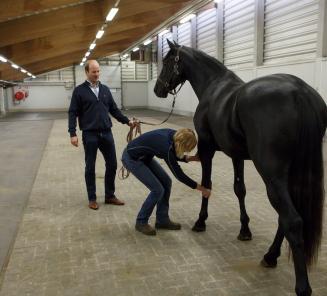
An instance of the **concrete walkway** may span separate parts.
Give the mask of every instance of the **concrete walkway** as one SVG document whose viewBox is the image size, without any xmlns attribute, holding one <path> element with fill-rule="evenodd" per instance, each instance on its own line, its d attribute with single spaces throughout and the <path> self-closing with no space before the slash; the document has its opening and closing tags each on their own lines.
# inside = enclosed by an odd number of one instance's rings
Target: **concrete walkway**
<svg viewBox="0 0 327 296">
<path fill-rule="evenodd" d="M 182 223 L 182 230 L 177 232 L 159 231 L 156 237 L 147 237 L 134 231 L 135 217 L 147 193 L 146 188 L 132 176 L 124 181 L 117 179 L 117 196 L 127 202 L 123 208 L 103 204 L 103 193 L 104 161 L 99 153 L 97 165 L 97 190 L 100 209 L 96 211 L 88 210 L 83 171 L 83 147 L 75 148 L 70 145 L 67 133 L 67 120 L 59 119 L 54 121 L 16 239 L 0 292 L 0 296 L 28 295 L 35 296 L 70 295 L 113 295 L 208 295 L 231 296 L 246 295 L 279 296 L 294 295 L 294 278 L 293 263 L 288 261 L 285 246 L 277 269 L 267 270 L 258 265 L 272 240 L 276 229 L 276 215 L 268 201 L 263 183 L 250 161 L 246 161 L 245 176 L 247 191 L 247 207 L 251 220 L 251 228 L 254 236 L 251 242 L 241 242 L 236 239 L 240 226 L 238 203 L 233 192 L 233 173 L 231 160 L 221 153 L 217 153 L 214 160 L 213 179 L 214 189 L 209 204 L 209 216 L 206 233 L 194 233 L 190 229 L 198 215 L 201 200 L 198 193 L 173 180 L 170 209 L 172 219 Z M 315 295 L 327 295 L 327 241 L 324 237 L 318 265 L 309 274 Z M 115 122 L 114 133 L 119 158 L 124 145 L 128 127 Z M 200 164 L 182 164 L 184 171 L 199 182 L 201 173 Z M 182 126 L 192 126 L 191 118 L 175 117 L 165 127 L 178 128 Z M 143 112 L 137 116 L 159 122 L 157 113 Z M 143 132 L 152 129 L 143 125 Z"/>
</svg>

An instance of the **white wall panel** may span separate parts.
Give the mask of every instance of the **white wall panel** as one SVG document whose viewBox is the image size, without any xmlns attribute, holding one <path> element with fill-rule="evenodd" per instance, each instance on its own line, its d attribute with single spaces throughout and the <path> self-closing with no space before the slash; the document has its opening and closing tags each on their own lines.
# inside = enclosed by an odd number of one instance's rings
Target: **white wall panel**
<svg viewBox="0 0 327 296">
<path fill-rule="evenodd" d="M 201 50 L 210 55 L 217 58 L 217 28 L 216 9 L 212 8 L 204 11 L 197 14 L 196 36 L 197 42 L 197 49 Z"/>
<path fill-rule="evenodd" d="M 171 41 L 172 43 L 173 41 L 173 37 L 171 32 L 167 33 L 162 36 L 162 47 L 161 51 L 162 53 L 162 57 L 164 58 L 170 49 L 168 43 L 167 44 L 167 39 Z"/>
<path fill-rule="evenodd" d="M 190 47 L 191 47 L 191 23 L 190 21 L 183 24 L 180 24 L 177 28 L 177 43 L 180 45 L 184 45 Z"/>
<path fill-rule="evenodd" d="M 122 86 L 123 88 L 123 104 L 125 108 L 146 107 L 147 105 L 148 88 L 148 84 L 147 82 L 135 81 L 134 82 L 130 81 L 128 82 L 123 82 Z"/>
<path fill-rule="evenodd" d="M 266 0 L 265 5 L 265 17 L 264 40 L 264 64 L 282 63 L 303 60 L 312 60 L 316 58 L 317 49 L 318 29 L 319 0 Z"/>
<path fill-rule="evenodd" d="M 254 30 L 255 4 L 254 0 L 245 0 L 241 2 L 237 0 L 225 0 L 223 11 L 224 19 L 223 23 L 224 29 L 224 46 L 223 50 L 224 58 L 224 64 L 229 67 L 248 67 L 254 65 Z"/>
<path fill-rule="evenodd" d="M 124 81 L 135 80 L 135 62 L 133 61 L 123 61 L 121 65 L 122 65 L 122 80 Z"/>
<path fill-rule="evenodd" d="M 136 80 L 148 80 L 148 64 L 136 63 Z"/>
<path fill-rule="evenodd" d="M 151 63 L 151 79 L 154 80 L 152 79 L 157 79 L 158 75 L 158 64 L 156 63 Z"/>
</svg>

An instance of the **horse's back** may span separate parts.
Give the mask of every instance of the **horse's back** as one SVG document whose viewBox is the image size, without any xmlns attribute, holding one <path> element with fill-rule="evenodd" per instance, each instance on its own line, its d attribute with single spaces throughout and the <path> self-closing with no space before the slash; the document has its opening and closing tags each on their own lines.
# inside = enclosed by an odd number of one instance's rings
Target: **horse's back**
<svg viewBox="0 0 327 296">
<path fill-rule="evenodd" d="M 285 74 L 275 74 L 256 79 L 245 84 L 238 90 L 236 101 L 237 106 L 236 110 L 240 125 L 244 133 L 250 155 L 261 153 L 269 153 L 277 157 L 281 158 L 289 159 L 292 154 L 298 139 L 298 128 L 300 123 L 309 125 L 314 123 L 321 132 L 321 136 L 325 133 L 327 118 L 327 113 L 326 104 L 318 93 L 302 80 L 294 76 Z"/>
</svg>

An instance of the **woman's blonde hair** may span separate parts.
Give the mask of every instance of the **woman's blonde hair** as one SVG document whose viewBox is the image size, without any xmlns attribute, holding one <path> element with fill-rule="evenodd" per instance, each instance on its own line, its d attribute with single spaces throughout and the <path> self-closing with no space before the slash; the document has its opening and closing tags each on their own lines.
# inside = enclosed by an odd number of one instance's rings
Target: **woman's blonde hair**
<svg viewBox="0 0 327 296">
<path fill-rule="evenodd" d="M 175 147 L 176 154 L 178 158 L 183 158 L 185 152 L 189 152 L 193 150 L 197 144 L 197 141 L 196 136 L 193 130 L 186 128 L 182 128 L 184 129 L 179 129 L 175 134 L 173 138 Z"/>
</svg>

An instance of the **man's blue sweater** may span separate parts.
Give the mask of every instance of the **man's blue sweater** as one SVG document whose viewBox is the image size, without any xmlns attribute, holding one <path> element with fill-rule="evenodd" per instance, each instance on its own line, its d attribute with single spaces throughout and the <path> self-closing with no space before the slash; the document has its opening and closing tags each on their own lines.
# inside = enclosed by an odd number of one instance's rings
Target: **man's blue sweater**
<svg viewBox="0 0 327 296">
<path fill-rule="evenodd" d="M 108 113 L 109 113 L 120 122 L 124 124 L 129 124 L 129 119 L 121 113 L 113 99 L 112 95 L 108 87 L 99 82 L 99 93 L 97 97 L 91 89 L 87 81 L 86 81 L 74 89 L 69 110 L 69 132 L 71 137 L 76 136 L 76 118 L 78 117 L 80 130 L 85 131 L 107 131 L 112 127 L 112 123 Z"/>
</svg>

